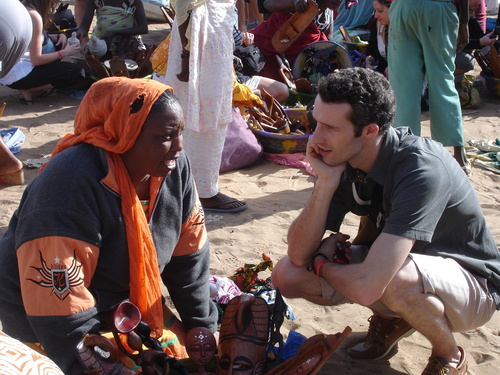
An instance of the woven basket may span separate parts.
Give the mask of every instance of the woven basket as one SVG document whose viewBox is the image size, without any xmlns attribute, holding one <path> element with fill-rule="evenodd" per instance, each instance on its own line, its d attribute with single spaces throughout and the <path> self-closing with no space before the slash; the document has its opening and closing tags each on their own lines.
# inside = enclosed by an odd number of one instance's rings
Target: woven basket
<svg viewBox="0 0 500 375">
<path fill-rule="evenodd" d="M 311 134 L 298 135 L 294 134 L 280 134 L 259 130 L 253 127 L 250 123 L 249 127 L 252 131 L 263 147 L 264 152 L 275 154 L 282 154 L 305 153 L 308 140 Z M 304 115 L 305 108 L 300 109 L 284 108 L 290 118 L 300 120 L 300 117 Z"/>
<path fill-rule="evenodd" d="M 305 153 L 308 140 L 311 134 L 301 135 L 296 135 L 290 134 L 286 135 L 280 134 L 257 130 L 249 126 L 263 147 L 265 152 L 275 154 L 282 154 Z"/>
</svg>

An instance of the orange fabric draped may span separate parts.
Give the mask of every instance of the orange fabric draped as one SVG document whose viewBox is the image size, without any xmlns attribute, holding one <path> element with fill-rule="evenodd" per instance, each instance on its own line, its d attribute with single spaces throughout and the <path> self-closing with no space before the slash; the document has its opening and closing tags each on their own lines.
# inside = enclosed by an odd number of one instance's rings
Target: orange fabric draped
<svg viewBox="0 0 500 375">
<path fill-rule="evenodd" d="M 130 271 L 130 301 L 137 305 L 141 312 L 143 321 L 149 324 L 157 336 L 161 335 L 164 326 L 162 304 L 161 281 L 156 251 L 144 212 L 126 169 L 119 154 L 125 152 L 133 146 L 154 103 L 161 94 L 167 90 L 173 91 L 170 87 L 156 81 L 143 79 L 133 79 L 122 77 L 109 77 L 101 80 L 93 84 L 83 99 L 76 114 L 73 134 L 67 134 L 55 147 L 52 156 L 73 145 L 83 142 L 105 149 L 114 167 L 121 200 L 121 205 L 127 236 Z"/>
</svg>

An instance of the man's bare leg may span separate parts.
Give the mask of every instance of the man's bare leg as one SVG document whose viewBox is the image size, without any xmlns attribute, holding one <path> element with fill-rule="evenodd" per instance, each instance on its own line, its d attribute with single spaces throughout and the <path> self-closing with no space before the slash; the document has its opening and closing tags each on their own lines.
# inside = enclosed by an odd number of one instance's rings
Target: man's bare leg
<svg viewBox="0 0 500 375">
<path fill-rule="evenodd" d="M 419 272 L 415 264 L 411 259 L 407 260 L 388 286 L 381 300 L 388 308 L 397 313 L 414 328 L 428 339 L 432 346 L 432 357 L 439 357 L 456 364 L 460 361 L 461 355 L 454 337 L 449 327 L 445 314 L 445 307 L 442 301 L 435 295 L 424 293 L 422 280 Z"/>
</svg>

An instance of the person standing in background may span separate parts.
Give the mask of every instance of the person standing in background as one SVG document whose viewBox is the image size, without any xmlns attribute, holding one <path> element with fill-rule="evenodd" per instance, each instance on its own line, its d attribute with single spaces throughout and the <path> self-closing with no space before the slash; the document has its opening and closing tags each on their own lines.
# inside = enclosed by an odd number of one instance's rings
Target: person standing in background
<svg viewBox="0 0 500 375">
<path fill-rule="evenodd" d="M 206 211 L 219 212 L 240 212 L 247 208 L 246 203 L 221 193 L 218 186 L 219 172 L 227 125 L 232 120 L 233 60 L 233 48 L 234 0 L 194 0 L 188 4 L 179 0 L 171 1 L 176 14 L 172 29 L 167 70 L 163 81 L 173 88 L 181 103 L 185 116 L 184 145 L 193 167 L 193 172 L 202 205 Z M 181 71 L 188 74 L 189 79 L 185 80 Z"/>
<path fill-rule="evenodd" d="M 83 18 L 85 12 L 86 0 L 74 0 L 74 15 L 77 26 L 80 26 L 82 22 Z"/>
<path fill-rule="evenodd" d="M 455 57 L 457 50 L 457 37 L 459 33 L 459 18 L 457 14 L 457 7 L 452 0 L 397 0 L 391 5 L 389 14 L 391 22 L 388 45 L 389 79 L 397 99 L 397 108 L 394 126 L 409 126 L 414 134 L 421 135 L 420 100 L 425 74 L 428 79 L 431 137 L 445 146 L 453 147 L 454 157 L 467 175 L 471 175 L 471 166 L 465 154 L 461 107 L 459 97 L 454 84 Z M 468 0 L 458 0 L 459 6 L 468 16 Z M 462 2 L 467 3 L 464 9 Z"/>
</svg>

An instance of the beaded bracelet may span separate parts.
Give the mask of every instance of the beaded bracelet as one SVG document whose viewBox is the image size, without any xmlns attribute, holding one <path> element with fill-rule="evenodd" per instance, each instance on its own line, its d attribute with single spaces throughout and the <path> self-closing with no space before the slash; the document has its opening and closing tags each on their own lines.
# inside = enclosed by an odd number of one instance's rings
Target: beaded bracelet
<svg viewBox="0 0 500 375">
<path fill-rule="evenodd" d="M 167 322 L 166 321 L 165 325 L 167 328 L 171 327 L 176 320 L 177 319 L 175 315 L 172 315 L 171 319 Z"/>
</svg>

